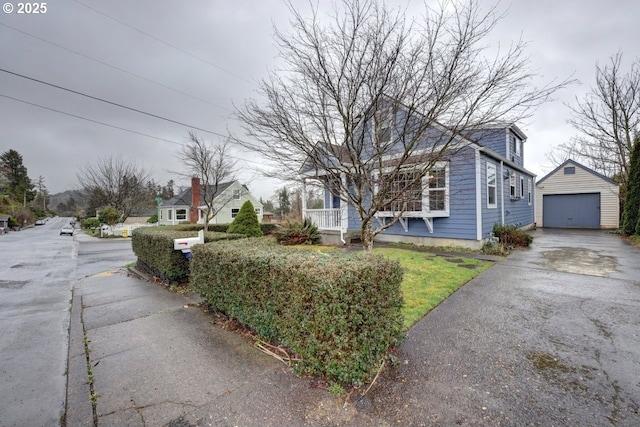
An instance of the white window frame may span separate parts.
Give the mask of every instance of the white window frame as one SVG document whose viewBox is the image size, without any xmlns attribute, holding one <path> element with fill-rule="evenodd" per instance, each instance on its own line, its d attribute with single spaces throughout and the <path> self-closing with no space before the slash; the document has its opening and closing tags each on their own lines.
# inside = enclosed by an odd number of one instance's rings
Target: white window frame
<svg viewBox="0 0 640 427">
<path fill-rule="evenodd" d="M 261 209 L 259 208 L 255 208 L 254 210 L 257 216 L 260 216 L 261 214 Z"/>
<path fill-rule="evenodd" d="M 238 214 L 240 210 L 240 208 L 231 208 L 231 217 L 232 219 L 236 217 Z"/>
<path fill-rule="evenodd" d="M 241 196 L 241 191 L 238 189 L 233 189 L 232 195 L 232 199 L 235 200 L 240 200 Z"/>
<path fill-rule="evenodd" d="M 172 221 L 172 208 L 171 208 L 167 210 L 167 219 L 168 221 Z"/>
<path fill-rule="evenodd" d="M 486 176 L 487 186 L 487 208 L 497 208 L 497 184 L 498 180 L 497 177 L 497 166 L 491 163 L 487 163 L 486 168 L 487 178 Z M 492 188 L 493 190 L 494 202 L 490 204 L 490 194 Z M 491 172 L 493 175 L 493 185 L 490 184 L 490 180 Z"/>
<path fill-rule="evenodd" d="M 532 191 L 533 187 L 532 184 L 532 180 L 530 177 L 528 180 L 528 205 L 531 205 L 532 203 Z"/>
<path fill-rule="evenodd" d="M 159 220 L 163 220 L 163 213 L 164 209 L 160 209 L 160 213 Z"/>
<path fill-rule="evenodd" d="M 181 221 L 187 220 L 187 209 L 176 209 L 176 220 L 179 221 L 183 220 Z M 182 211 L 184 211 L 184 214 L 178 213 Z"/>
<path fill-rule="evenodd" d="M 519 196 L 522 200 L 524 197 L 524 177 L 522 176 L 520 176 L 520 194 Z"/>
<path fill-rule="evenodd" d="M 428 173 L 423 179 L 423 199 L 422 203 L 423 209 L 430 213 L 444 213 L 449 214 L 449 172 L 448 163 L 444 162 L 437 162 L 441 164 L 433 167 L 430 172 L 435 170 L 438 171 L 444 170 L 445 178 L 445 187 L 430 187 L 430 177 Z M 440 210 L 431 210 L 430 203 L 431 193 L 436 191 L 444 191 L 444 209 Z"/>
</svg>

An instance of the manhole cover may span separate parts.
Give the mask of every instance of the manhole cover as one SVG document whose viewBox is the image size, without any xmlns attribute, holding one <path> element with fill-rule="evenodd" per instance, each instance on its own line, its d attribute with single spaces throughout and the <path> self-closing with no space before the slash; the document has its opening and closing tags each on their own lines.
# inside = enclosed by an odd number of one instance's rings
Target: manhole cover
<svg viewBox="0 0 640 427">
<path fill-rule="evenodd" d="M 13 289 L 19 289 L 23 287 L 29 281 L 18 281 L 4 280 L 0 280 L 0 288 Z"/>
</svg>

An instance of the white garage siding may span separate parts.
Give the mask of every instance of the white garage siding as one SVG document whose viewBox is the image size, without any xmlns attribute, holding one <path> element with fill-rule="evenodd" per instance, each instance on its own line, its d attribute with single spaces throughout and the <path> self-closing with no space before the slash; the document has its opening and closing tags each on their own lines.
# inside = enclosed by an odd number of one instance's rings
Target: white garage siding
<svg viewBox="0 0 640 427">
<path fill-rule="evenodd" d="M 604 229 L 615 229 L 619 227 L 619 185 L 611 180 L 572 160 L 568 160 L 553 171 L 538 181 L 535 194 L 536 201 L 535 206 L 535 217 L 537 226 L 544 227 L 543 218 L 543 195 L 573 194 L 600 193 L 600 227 Z M 572 173 L 565 173 L 565 168 L 574 168 Z"/>
</svg>

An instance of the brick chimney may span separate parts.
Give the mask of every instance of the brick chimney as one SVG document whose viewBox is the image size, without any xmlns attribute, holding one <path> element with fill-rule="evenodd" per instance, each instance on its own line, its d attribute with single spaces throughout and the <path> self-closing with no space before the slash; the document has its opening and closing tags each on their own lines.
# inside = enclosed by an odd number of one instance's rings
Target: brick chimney
<svg viewBox="0 0 640 427">
<path fill-rule="evenodd" d="M 199 214 L 198 207 L 200 204 L 200 195 L 201 191 L 200 180 L 196 177 L 192 177 L 191 182 L 192 198 L 191 202 L 191 206 L 189 214 L 189 219 L 191 223 L 197 223 L 199 218 Z"/>
</svg>

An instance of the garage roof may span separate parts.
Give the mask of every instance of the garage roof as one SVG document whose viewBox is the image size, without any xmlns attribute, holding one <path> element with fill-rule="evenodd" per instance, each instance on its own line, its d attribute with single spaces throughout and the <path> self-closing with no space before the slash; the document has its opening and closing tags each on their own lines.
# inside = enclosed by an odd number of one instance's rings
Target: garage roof
<svg viewBox="0 0 640 427">
<path fill-rule="evenodd" d="M 548 178 L 569 164 L 579 167 L 585 171 L 590 173 L 606 181 L 611 184 L 620 185 L 619 183 L 591 169 L 571 159 L 569 159 L 557 167 L 538 181 L 537 181 L 536 185 L 540 184 Z"/>
</svg>

